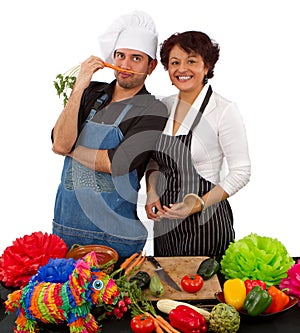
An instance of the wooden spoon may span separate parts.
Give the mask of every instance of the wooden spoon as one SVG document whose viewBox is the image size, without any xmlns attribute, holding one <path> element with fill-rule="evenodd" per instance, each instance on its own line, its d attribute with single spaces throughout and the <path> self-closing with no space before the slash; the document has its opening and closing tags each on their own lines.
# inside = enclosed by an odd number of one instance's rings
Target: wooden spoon
<svg viewBox="0 0 300 333">
<path fill-rule="evenodd" d="M 196 212 L 199 211 L 202 206 L 200 197 L 196 194 L 192 193 L 190 193 L 186 195 L 185 196 L 183 199 L 183 204 L 190 208 L 191 215 L 192 214 Z"/>
</svg>

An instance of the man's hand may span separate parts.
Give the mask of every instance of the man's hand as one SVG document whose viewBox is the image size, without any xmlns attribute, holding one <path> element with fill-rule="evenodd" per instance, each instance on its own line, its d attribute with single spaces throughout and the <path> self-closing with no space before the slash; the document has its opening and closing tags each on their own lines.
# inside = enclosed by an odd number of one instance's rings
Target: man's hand
<svg viewBox="0 0 300 333">
<path fill-rule="evenodd" d="M 104 61 L 100 58 L 95 56 L 91 56 L 83 62 L 81 63 L 80 68 L 75 84 L 74 89 L 83 89 L 83 90 L 87 88 L 91 80 L 94 73 L 100 69 L 102 69 L 106 66 L 104 66 Z"/>
</svg>

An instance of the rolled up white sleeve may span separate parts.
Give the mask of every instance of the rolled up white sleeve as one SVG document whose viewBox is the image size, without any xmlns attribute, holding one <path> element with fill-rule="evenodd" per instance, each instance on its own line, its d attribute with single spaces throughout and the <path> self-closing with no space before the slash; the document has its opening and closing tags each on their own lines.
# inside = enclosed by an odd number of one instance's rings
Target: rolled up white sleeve
<svg viewBox="0 0 300 333">
<path fill-rule="evenodd" d="M 242 117 L 235 103 L 231 103 L 229 107 L 223 112 L 222 116 L 219 120 L 219 143 L 227 163 L 228 171 L 224 178 L 220 180 L 219 185 L 231 196 L 237 192 L 249 182 L 251 173 L 251 168 L 246 131 Z"/>
</svg>

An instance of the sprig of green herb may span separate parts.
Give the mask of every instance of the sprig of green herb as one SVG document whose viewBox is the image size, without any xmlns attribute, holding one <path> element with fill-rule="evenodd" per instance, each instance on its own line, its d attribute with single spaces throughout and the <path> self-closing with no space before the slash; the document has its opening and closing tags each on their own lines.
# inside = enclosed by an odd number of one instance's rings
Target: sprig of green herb
<svg viewBox="0 0 300 333">
<path fill-rule="evenodd" d="M 53 83 L 59 97 L 63 97 L 63 105 L 65 106 L 69 98 L 70 94 L 70 90 L 72 90 L 76 81 L 78 72 L 80 67 L 78 64 L 63 74 L 57 74 L 56 79 Z"/>
<path fill-rule="evenodd" d="M 111 274 L 110 277 L 114 277 L 114 281 L 115 281 L 120 291 L 120 299 L 130 298 L 130 302 L 127 306 L 131 316 L 133 316 L 147 312 L 151 314 L 156 317 L 156 312 L 154 307 L 152 303 L 144 292 L 136 283 L 136 281 L 130 282 L 127 275 L 122 274 L 122 269 L 118 269 Z M 106 318 L 107 312 L 112 312 L 117 305 L 98 304 L 100 305 L 96 305 L 95 310 L 96 317 L 99 322 L 103 319 Z"/>
<path fill-rule="evenodd" d="M 117 279 L 115 280 L 120 290 L 124 292 L 128 295 L 131 300 L 131 304 L 130 309 L 132 317 L 133 316 L 143 313 L 148 312 L 152 314 L 153 316 L 157 316 L 156 315 L 155 309 L 151 301 L 149 301 L 147 295 L 143 293 L 145 292 L 134 282 L 129 281 L 127 276 L 123 275 L 122 277 L 122 275 Z"/>
</svg>

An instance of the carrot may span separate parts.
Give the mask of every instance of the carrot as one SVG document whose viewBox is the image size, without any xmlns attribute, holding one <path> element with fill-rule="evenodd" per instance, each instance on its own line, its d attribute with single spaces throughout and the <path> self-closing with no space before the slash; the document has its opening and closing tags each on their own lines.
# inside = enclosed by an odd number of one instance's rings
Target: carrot
<svg viewBox="0 0 300 333">
<path fill-rule="evenodd" d="M 139 260 L 140 257 L 142 257 L 142 252 L 141 252 L 130 261 L 125 269 L 124 275 L 125 274 L 132 270 L 132 269 L 135 265 L 136 261 Z"/>
<path fill-rule="evenodd" d="M 145 73 L 138 72 L 126 69 L 110 64 L 106 62 L 104 62 L 104 66 L 118 71 L 123 72 L 134 74 L 142 74 L 144 75 Z"/>
<path fill-rule="evenodd" d="M 129 264 L 138 256 L 138 253 L 137 252 L 135 253 L 126 259 L 120 266 L 120 268 L 125 269 L 126 269 Z"/>
<path fill-rule="evenodd" d="M 158 321 L 157 322 L 156 318 L 154 318 L 155 332 L 158 333 L 164 333 L 165 331 L 160 325 Z"/>
<path fill-rule="evenodd" d="M 158 333 L 164 333 L 164 331 L 161 327 L 156 319 L 154 319 L 155 328 L 155 332 Z"/>
<path fill-rule="evenodd" d="M 142 251 L 138 256 L 135 261 L 130 264 L 125 270 L 124 274 L 127 275 L 135 268 L 138 269 L 143 261 L 145 260 L 145 254 L 143 257 Z"/>
<path fill-rule="evenodd" d="M 140 268 L 146 259 L 146 254 L 144 255 L 138 260 L 137 261 L 135 264 L 137 264 L 135 266 L 136 268 Z"/>
<path fill-rule="evenodd" d="M 168 333 L 180 333 L 180 331 L 179 331 L 173 327 L 170 323 L 161 316 L 157 314 L 156 319 L 158 322 L 158 323 L 161 327 L 163 329 Z"/>
<path fill-rule="evenodd" d="M 145 314 L 152 318 L 154 322 L 155 326 L 155 332 L 158 333 L 164 333 L 164 331 L 160 325 L 159 324 L 156 318 L 149 313 L 146 312 Z"/>
<path fill-rule="evenodd" d="M 173 333 L 173 330 L 172 330 L 167 326 L 163 324 L 156 320 L 160 328 L 165 332 L 169 333 Z M 178 333 L 180 333 L 179 331 Z"/>
<path fill-rule="evenodd" d="M 153 320 L 155 327 L 155 332 L 158 333 L 164 333 L 164 331 L 162 327 L 161 327 L 156 319 L 156 318 L 151 316 L 151 317 Z"/>
</svg>

